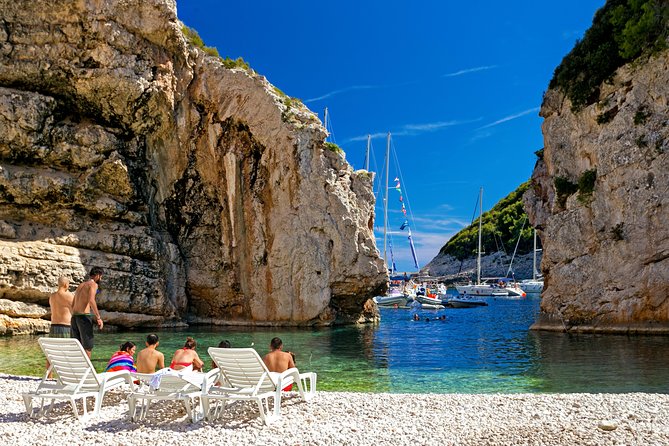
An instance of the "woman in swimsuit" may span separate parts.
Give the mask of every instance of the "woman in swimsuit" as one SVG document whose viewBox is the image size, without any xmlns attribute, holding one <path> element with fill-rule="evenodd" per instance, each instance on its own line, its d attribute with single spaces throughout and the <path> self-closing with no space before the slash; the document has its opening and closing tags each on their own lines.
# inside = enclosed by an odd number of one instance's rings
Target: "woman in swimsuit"
<svg viewBox="0 0 669 446">
<path fill-rule="evenodd" d="M 204 363 L 199 357 L 195 350 L 196 346 L 196 342 L 192 337 L 188 337 L 183 348 L 179 349 L 174 353 L 170 367 L 174 370 L 180 370 L 192 365 L 194 371 L 202 371 Z"/>
</svg>

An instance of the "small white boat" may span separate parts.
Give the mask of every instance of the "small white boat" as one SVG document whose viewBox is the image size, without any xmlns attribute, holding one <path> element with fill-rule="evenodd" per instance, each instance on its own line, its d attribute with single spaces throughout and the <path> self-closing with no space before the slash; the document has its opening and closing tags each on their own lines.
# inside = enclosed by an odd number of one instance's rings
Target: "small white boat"
<svg viewBox="0 0 669 446">
<path fill-rule="evenodd" d="M 524 279 L 519 284 L 520 288 L 527 293 L 531 293 L 536 294 L 542 292 L 544 283 L 542 279 Z"/>
<path fill-rule="evenodd" d="M 445 306 L 451 308 L 470 308 L 482 306 L 488 306 L 488 303 L 484 301 L 467 298 L 453 298 L 443 302 Z"/>
<path fill-rule="evenodd" d="M 432 301 L 425 300 L 421 300 L 414 297 L 414 300 L 409 303 L 409 308 L 416 310 L 421 309 L 443 309 L 445 308 L 440 299 L 432 299 Z"/>
<path fill-rule="evenodd" d="M 391 290 L 388 295 L 382 296 L 377 296 L 372 299 L 378 306 L 385 307 L 406 307 L 408 296 L 400 291 L 398 290 Z"/>
<path fill-rule="evenodd" d="M 456 288 L 459 294 L 463 296 L 489 296 L 502 297 L 509 296 L 509 291 L 505 288 L 498 287 L 497 285 L 485 283 L 481 283 L 479 284 L 457 285 L 456 284 Z"/>
<path fill-rule="evenodd" d="M 534 238 L 533 245 L 534 243 L 533 256 L 533 275 L 532 279 L 528 279 L 522 280 L 519 284 L 520 288 L 527 293 L 542 293 L 544 284 L 542 277 L 539 277 L 536 266 L 536 253 L 541 250 L 537 248 L 537 239 L 536 228 L 534 231 Z"/>
</svg>

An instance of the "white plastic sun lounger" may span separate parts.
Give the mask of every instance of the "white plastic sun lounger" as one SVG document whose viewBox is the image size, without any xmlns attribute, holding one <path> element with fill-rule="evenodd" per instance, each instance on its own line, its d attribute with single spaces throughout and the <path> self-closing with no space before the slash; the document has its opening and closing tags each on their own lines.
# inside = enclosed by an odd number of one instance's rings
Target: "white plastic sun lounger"
<svg viewBox="0 0 669 446">
<path fill-rule="evenodd" d="M 181 401 L 192 423 L 204 418 L 202 412 L 198 410 L 201 406 L 200 402 L 196 403 L 196 399 L 200 398 L 203 390 L 216 381 L 219 371 L 215 369 L 207 373 L 194 372 L 190 370 L 181 370 L 177 371 L 167 368 L 152 374 L 143 374 L 137 373 L 133 374 L 140 382 L 139 387 L 129 395 L 128 400 L 130 418 L 134 421 L 145 419 L 152 402 L 156 400 L 171 401 Z"/>
<path fill-rule="evenodd" d="M 90 397 L 94 399 L 94 410 L 90 416 L 98 416 L 104 395 L 109 390 L 127 383 L 132 389 L 133 383 L 130 373 L 125 371 L 97 373 L 86 353 L 77 339 L 69 338 L 39 338 L 38 342 L 50 365 L 38 387 L 34 392 L 24 393 L 23 397 L 27 414 L 32 417 L 48 414 L 52 408 L 53 401 L 45 405 L 46 400 L 64 400 L 69 401 L 76 417 L 81 420 L 76 403 L 76 399 L 81 399 L 83 408 L 83 418 L 88 418 L 86 399 Z M 55 382 L 47 379 L 51 371 L 55 372 L 57 377 Z M 41 403 L 39 408 L 33 408 L 33 399 L 40 399 Z"/>
<path fill-rule="evenodd" d="M 201 395 L 204 414 L 209 421 L 221 415 L 227 402 L 236 401 L 251 401 L 257 403 L 262 421 L 269 424 L 279 419 L 281 414 L 280 409 L 282 393 L 282 389 L 291 384 L 297 384 L 299 394 L 307 402 L 315 396 L 317 377 L 316 373 L 299 373 L 298 368 L 291 368 L 282 373 L 270 372 L 257 352 L 252 348 L 216 348 L 212 347 L 207 350 L 210 356 L 221 372 L 220 381 L 225 382 L 227 386 L 213 386 Z M 269 399 L 273 399 L 273 406 L 270 410 Z"/>
</svg>

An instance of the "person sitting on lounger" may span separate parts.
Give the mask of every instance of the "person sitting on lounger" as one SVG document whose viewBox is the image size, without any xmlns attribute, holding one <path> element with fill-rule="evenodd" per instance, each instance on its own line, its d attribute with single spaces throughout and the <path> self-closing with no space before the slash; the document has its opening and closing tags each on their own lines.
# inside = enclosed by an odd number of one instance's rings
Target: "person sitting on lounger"
<svg viewBox="0 0 669 446">
<path fill-rule="evenodd" d="M 146 347 L 138 353 L 137 358 L 136 365 L 138 373 L 155 373 L 156 371 L 164 368 L 164 354 L 157 350 L 159 343 L 159 339 L 157 335 L 153 334 L 149 334 L 146 339 Z"/>
<path fill-rule="evenodd" d="M 170 366 L 173 370 L 180 370 L 192 365 L 194 371 L 202 371 L 203 366 L 204 364 L 195 350 L 196 346 L 196 341 L 191 337 L 187 337 L 184 347 L 176 351 L 173 356 Z"/>
<path fill-rule="evenodd" d="M 270 343 L 270 352 L 262 359 L 270 372 L 282 373 L 290 368 L 296 367 L 292 352 L 282 352 L 283 344 L 281 339 L 275 336 Z M 292 384 L 283 389 L 285 391 L 291 390 Z"/>
<path fill-rule="evenodd" d="M 231 348 L 231 344 L 228 340 L 224 340 L 219 343 L 218 348 Z M 216 368 L 217 366 L 213 360 L 212 361 L 211 365 L 212 369 Z"/>
<path fill-rule="evenodd" d="M 136 345 L 132 342 L 128 341 L 121 345 L 119 350 L 113 354 L 104 372 L 109 372 L 125 370 L 132 372 L 137 372 L 134 361 L 133 356 L 136 350 Z"/>
</svg>

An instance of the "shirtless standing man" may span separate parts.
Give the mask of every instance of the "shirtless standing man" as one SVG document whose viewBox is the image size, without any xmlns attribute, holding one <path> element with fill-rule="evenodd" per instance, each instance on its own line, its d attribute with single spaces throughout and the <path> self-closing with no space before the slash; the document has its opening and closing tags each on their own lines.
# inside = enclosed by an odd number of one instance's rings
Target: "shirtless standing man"
<svg viewBox="0 0 669 446">
<path fill-rule="evenodd" d="M 71 324 L 73 300 L 74 296 L 68 291 L 69 285 L 69 279 L 61 276 L 58 280 L 58 290 L 49 296 L 49 302 L 51 313 L 51 324 L 49 333 L 49 337 L 54 338 L 67 338 L 71 337 Z M 47 360 L 47 369 L 51 366 Z"/>
<path fill-rule="evenodd" d="M 93 318 L 95 316 L 99 329 L 103 329 L 103 323 L 95 299 L 98 289 L 98 284 L 103 274 L 102 268 L 98 267 L 93 267 L 90 272 L 88 280 L 79 285 L 74 295 L 72 322 L 72 337 L 78 339 L 89 357 L 89 359 L 94 345 L 93 332 Z"/>
<path fill-rule="evenodd" d="M 137 356 L 136 366 L 138 373 L 154 373 L 158 369 L 162 369 L 165 367 L 164 362 L 164 354 L 158 351 L 157 348 L 159 344 L 159 339 L 157 335 L 153 334 L 149 334 L 146 339 L 146 348 L 140 351 Z"/>
</svg>

